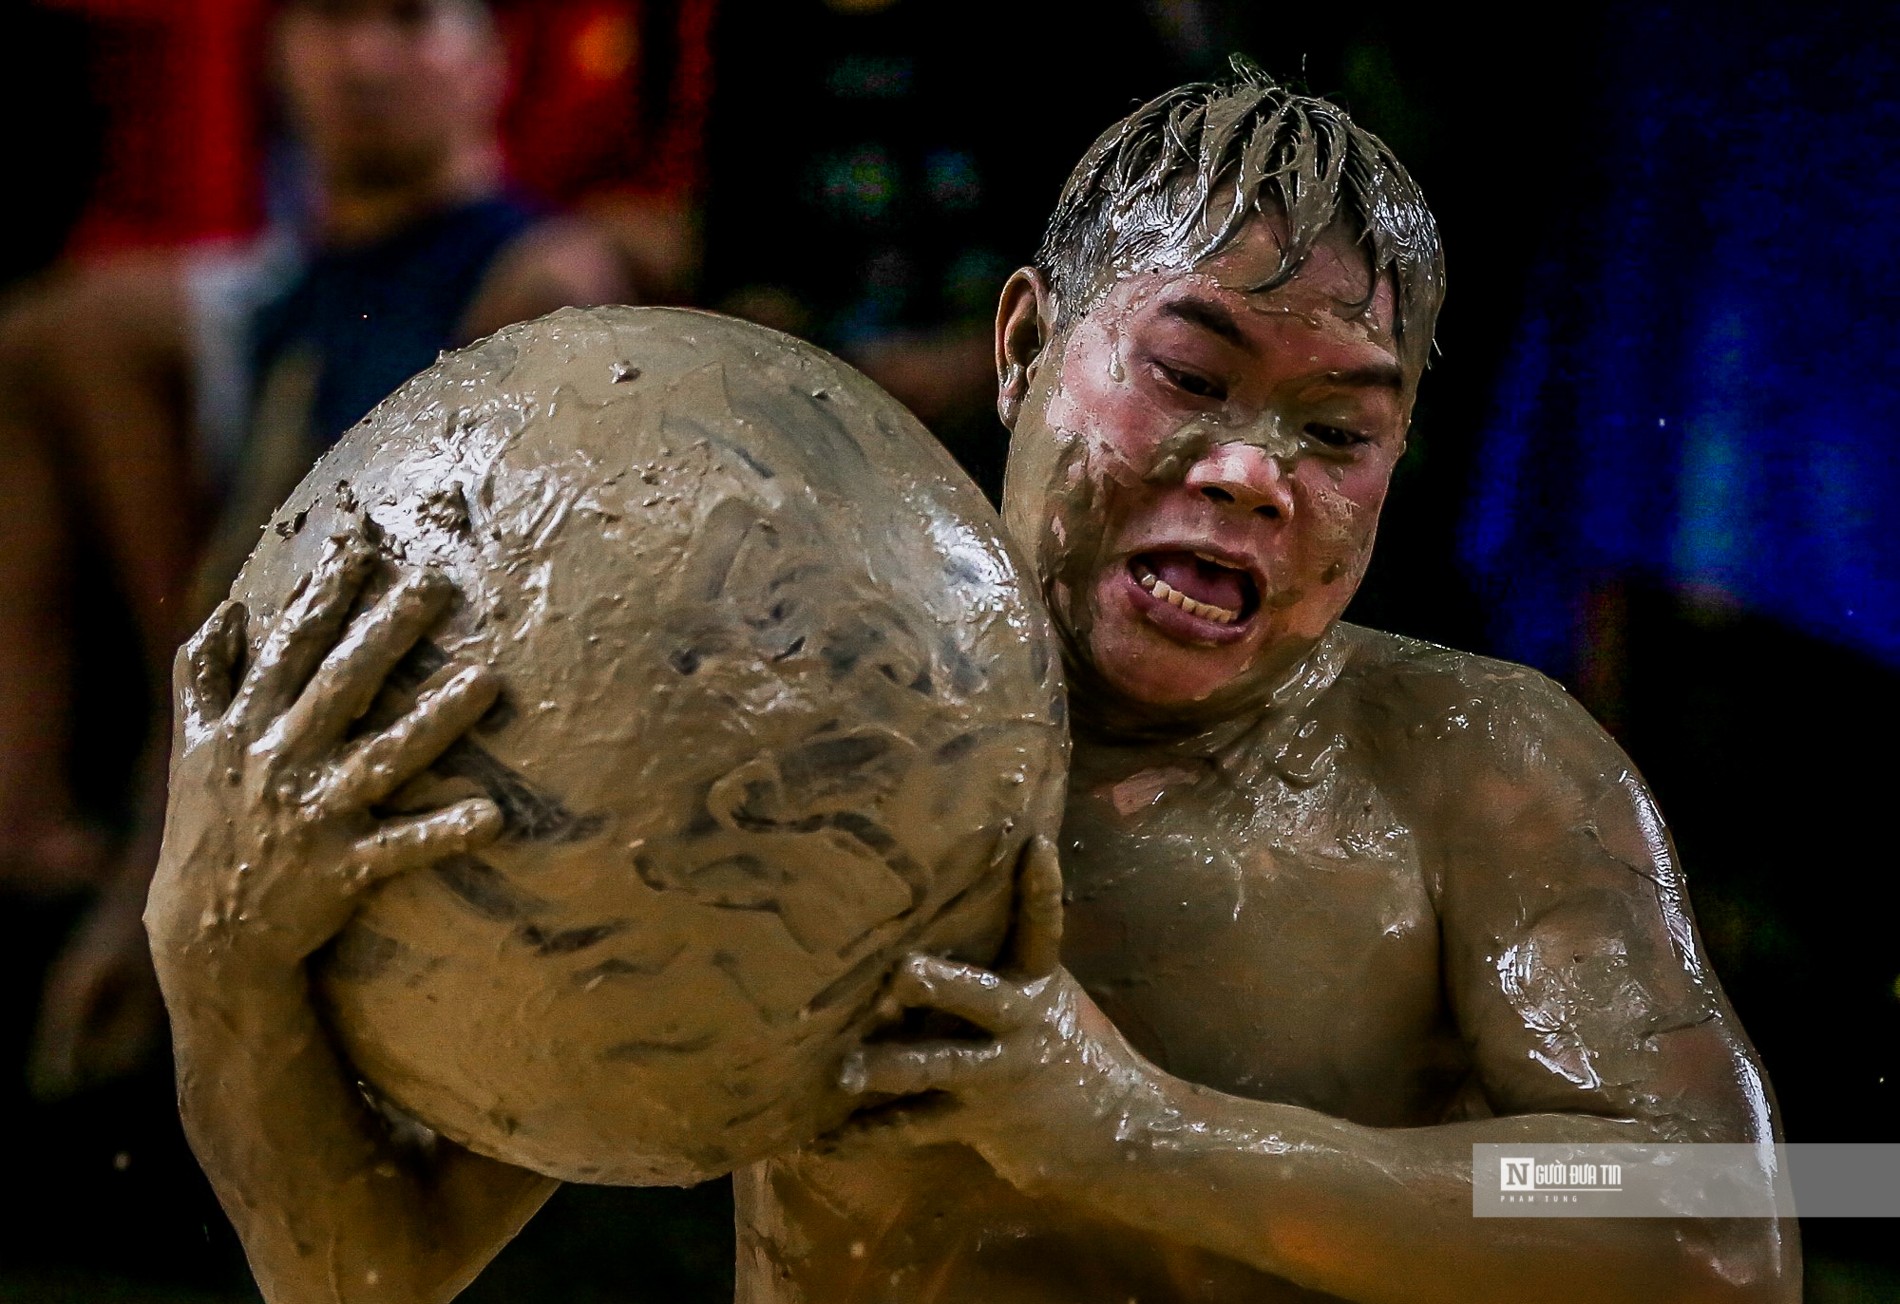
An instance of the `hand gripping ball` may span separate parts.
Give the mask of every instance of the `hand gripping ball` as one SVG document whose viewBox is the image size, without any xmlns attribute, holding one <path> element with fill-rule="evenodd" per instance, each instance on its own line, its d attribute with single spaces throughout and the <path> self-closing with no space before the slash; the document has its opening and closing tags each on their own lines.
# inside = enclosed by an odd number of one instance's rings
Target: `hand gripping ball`
<svg viewBox="0 0 1900 1304">
<path fill-rule="evenodd" d="M 317 987 L 343 1051 L 376 1095 L 472 1150 L 567 1180 L 630 1184 L 694 1183 L 807 1141 L 850 1112 L 833 1079 L 897 958 L 918 948 L 986 961 L 1007 931 L 1018 851 L 1059 824 L 1067 748 L 1060 670 L 1047 617 L 983 498 L 920 424 L 869 380 L 813 346 L 741 321 L 676 309 L 568 309 L 445 356 L 386 401 L 318 463 L 266 528 L 234 589 L 262 632 L 335 534 L 368 533 L 389 560 L 386 582 L 405 568 L 438 567 L 462 595 L 440 628 L 400 666 L 371 717 L 397 713 L 447 660 L 488 664 L 505 685 L 497 708 L 389 806 L 418 809 L 484 792 L 501 806 L 508 830 L 497 845 L 388 882 L 316 963 Z"/>
</svg>

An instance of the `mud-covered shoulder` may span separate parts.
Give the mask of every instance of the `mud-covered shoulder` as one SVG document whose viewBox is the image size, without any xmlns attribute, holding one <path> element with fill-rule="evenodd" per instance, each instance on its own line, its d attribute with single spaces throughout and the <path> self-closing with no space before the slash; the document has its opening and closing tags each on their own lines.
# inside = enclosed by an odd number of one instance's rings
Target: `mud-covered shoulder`
<svg viewBox="0 0 1900 1304">
<path fill-rule="evenodd" d="M 1357 629 L 1337 686 L 1354 714 L 1352 742 L 1412 831 L 1439 921 L 1442 973 L 1451 1014 L 1472 1054 L 1485 1099 L 1498 1114 L 1585 1113 L 1636 1120 L 1654 1138 L 1673 1141 L 1745 1141 L 1768 1136 L 1770 1112 L 1759 1064 L 1733 1018 L 1695 928 L 1674 847 L 1650 792 L 1620 748 L 1560 685 L 1529 668 Z"/>
<path fill-rule="evenodd" d="M 1589 808 L 1610 792 L 1642 792 L 1642 784 L 1627 756 L 1583 707 L 1556 681 L 1530 667 L 1373 630 L 1346 628 L 1347 659 L 1336 687 L 1340 708 L 1350 715 L 1349 733 L 1387 789 L 1409 807 L 1421 834 L 1467 833 L 1509 826 L 1528 806 L 1568 808 L 1586 822 Z"/>
<path fill-rule="evenodd" d="M 1615 747 L 1587 711 L 1557 682 L 1531 667 L 1364 627 L 1341 626 L 1346 659 L 1337 685 L 1366 729 L 1391 734 L 1388 744 L 1468 741 L 1469 747 L 1498 749 L 1500 761 L 1508 756 L 1524 757 L 1550 739 L 1550 732 L 1586 735 L 1595 742 Z"/>
</svg>

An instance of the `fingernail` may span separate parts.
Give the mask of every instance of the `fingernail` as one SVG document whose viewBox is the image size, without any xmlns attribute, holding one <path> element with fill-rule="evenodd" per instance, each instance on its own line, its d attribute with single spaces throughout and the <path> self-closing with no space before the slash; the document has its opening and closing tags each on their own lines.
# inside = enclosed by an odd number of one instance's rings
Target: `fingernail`
<svg viewBox="0 0 1900 1304">
<path fill-rule="evenodd" d="M 491 700 L 500 694 L 500 679 L 482 665 L 469 665 L 456 672 L 443 687 L 442 692 L 479 697 L 485 693 Z"/>
<path fill-rule="evenodd" d="M 483 675 L 483 668 L 476 665 L 461 665 L 443 676 L 439 670 L 434 683 L 425 687 L 418 697 L 418 705 L 432 705 L 447 697 L 465 692 Z"/>
<path fill-rule="evenodd" d="M 441 598 L 449 596 L 454 590 L 453 583 L 439 571 L 431 570 L 424 570 L 411 575 L 406 582 L 419 593 L 431 598 Z"/>
<path fill-rule="evenodd" d="M 848 1094 L 856 1095 L 864 1093 L 867 1083 L 867 1073 L 863 1055 L 859 1052 L 852 1052 L 846 1058 L 840 1071 L 838 1080 L 840 1088 Z"/>
<path fill-rule="evenodd" d="M 347 572 L 357 572 L 365 570 L 375 561 L 376 552 L 367 541 L 356 535 L 337 535 L 330 538 L 333 548 L 332 559 Z"/>
</svg>

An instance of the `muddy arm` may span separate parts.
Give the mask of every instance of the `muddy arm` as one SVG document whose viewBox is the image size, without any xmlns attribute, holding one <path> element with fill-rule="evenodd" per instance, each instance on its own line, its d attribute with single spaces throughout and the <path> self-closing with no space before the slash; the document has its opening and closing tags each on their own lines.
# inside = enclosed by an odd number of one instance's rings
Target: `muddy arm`
<svg viewBox="0 0 1900 1304">
<path fill-rule="evenodd" d="M 1659 818 L 1624 757 L 1569 699 L 1538 681 L 1463 755 L 1434 756 L 1442 800 L 1420 823 L 1439 829 L 1438 896 L 1447 994 L 1494 1118 L 1409 1129 L 1368 1128 L 1298 1107 L 1230 1096 L 1167 1075 L 1136 1053 L 1067 972 L 1054 967 L 1051 939 L 1033 945 L 1044 961 L 999 974 L 918 955 L 900 969 L 893 994 L 904 1004 L 949 1012 L 988 1030 L 995 1040 L 868 1046 L 846 1066 L 846 1084 L 873 1096 L 936 1093 L 872 1118 L 913 1143 L 963 1141 L 1024 1192 L 1089 1208 L 1153 1237 L 1207 1250 L 1360 1304 L 1510 1304 L 1515 1301 L 1785 1303 L 1799 1298 L 1800 1265 L 1793 1227 L 1769 1220 L 1477 1219 L 1471 1212 L 1471 1147 L 1476 1143 L 1766 1141 L 1773 1129 L 1765 1082 L 1702 957 Z M 1041 887 L 1027 886 L 1022 920 L 1059 921 L 1060 881 L 1051 861 Z"/>
<path fill-rule="evenodd" d="M 346 628 L 344 619 L 375 561 L 367 546 L 339 544 L 288 606 L 251 665 L 243 667 L 245 612 L 233 603 L 224 605 L 180 654 L 174 672 L 177 724 L 164 848 L 145 917 L 174 1034 L 181 1110 L 190 1141 L 239 1234 L 269 1304 L 411 1304 L 452 1299 L 550 1195 L 555 1182 L 469 1153 L 438 1139 L 407 1143 L 370 1105 L 336 1053 L 312 1003 L 306 961 L 346 924 L 365 891 L 384 878 L 490 842 L 500 829 L 500 812 L 483 798 L 385 821 L 369 808 L 416 774 L 475 722 L 495 698 L 493 678 L 470 666 L 438 675 L 410 713 L 380 733 L 344 740 L 394 664 L 439 616 L 450 594 L 438 576 L 409 576 Z"/>
</svg>

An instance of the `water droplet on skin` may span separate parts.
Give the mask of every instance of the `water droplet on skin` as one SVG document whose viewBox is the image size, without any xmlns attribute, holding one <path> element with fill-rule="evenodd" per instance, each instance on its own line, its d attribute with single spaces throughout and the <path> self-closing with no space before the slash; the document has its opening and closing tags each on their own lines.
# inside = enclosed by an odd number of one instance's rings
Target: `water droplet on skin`
<svg viewBox="0 0 1900 1304">
<path fill-rule="evenodd" d="M 1122 359 L 1122 340 L 1118 320 L 1109 325 L 1109 350 L 1108 373 L 1110 380 L 1115 383 L 1121 383 L 1127 378 Z"/>
</svg>

